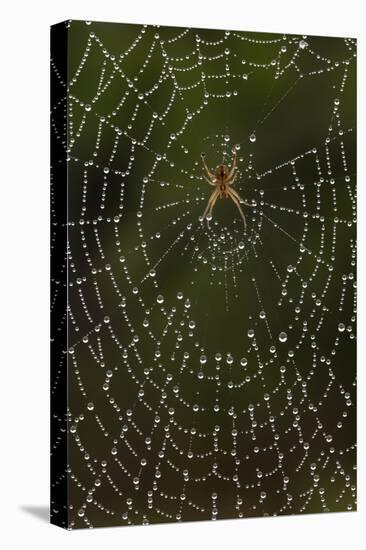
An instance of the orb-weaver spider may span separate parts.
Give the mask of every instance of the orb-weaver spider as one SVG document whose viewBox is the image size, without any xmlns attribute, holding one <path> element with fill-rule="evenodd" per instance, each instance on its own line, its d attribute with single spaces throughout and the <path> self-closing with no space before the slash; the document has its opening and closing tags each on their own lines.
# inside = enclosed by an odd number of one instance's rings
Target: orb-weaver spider
<svg viewBox="0 0 366 550">
<path fill-rule="evenodd" d="M 203 177 L 210 185 L 216 187 L 209 199 L 205 210 L 202 219 L 211 217 L 213 208 L 218 198 L 226 198 L 230 197 L 238 209 L 243 221 L 246 230 L 246 219 L 240 204 L 241 203 L 252 208 L 252 205 L 243 200 L 237 192 L 232 188 L 237 172 L 237 157 L 235 149 L 233 152 L 233 158 L 230 169 L 226 165 L 221 164 L 216 167 L 214 172 L 211 172 L 205 160 L 205 153 L 201 153 L 201 156 L 205 173 Z"/>
</svg>

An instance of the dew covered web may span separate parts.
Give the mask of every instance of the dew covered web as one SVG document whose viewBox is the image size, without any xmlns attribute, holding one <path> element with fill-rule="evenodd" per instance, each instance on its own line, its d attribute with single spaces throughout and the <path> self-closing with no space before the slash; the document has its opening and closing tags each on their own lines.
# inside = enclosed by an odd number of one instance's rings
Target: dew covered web
<svg viewBox="0 0 366 550">
<path fill-rule="evenodd" d="M 355 261 L 356 257 L 355 130 L 355 72 L 356 40 L 350 39 L 77 22 L 69 22 L 68 145 L 68 265 L 69 473 L 70 527 L 76 527 L 354 510 L 356 506 L 355 397 Z M 233 187 L 250 206 L 241 205 L 248 225 L 246 231 L 237 207 L 230 199 L 217 199 L 210 221 L 201 218 L 213 188 L 204 179 L 200 154 L 204 151 L 210 169 L 221 163 L 230 165 L 234 147 L 238 156 L 238 173 Z M 52 109 L 64 109 L 66 98 Z M 55 132 L 62 139 L 62 127 Z"/>
</svg>

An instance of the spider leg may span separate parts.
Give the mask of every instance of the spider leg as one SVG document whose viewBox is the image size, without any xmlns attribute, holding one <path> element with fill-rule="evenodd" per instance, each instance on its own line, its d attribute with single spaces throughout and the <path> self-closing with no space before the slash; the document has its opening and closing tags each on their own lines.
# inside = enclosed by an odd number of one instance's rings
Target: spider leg
<svg viewBox="0 0 366 550">
<path fill-rule="evenodd" d="M 212 209 L 219 195 L 219 190 L 217 189 L 215 189 L 212 193 L 208 201 L 206 208 L 202 217 L 203 217 L 204 220 L 207 216 L 208 212 L 212 212 Z"/>
<path fill-rule="evenodd" d="M 207 215 L 207 217 L 212 217 L 212 211 L 215 204 L 219 196 L 219 191 L 217 195 L 215 198 L 211 203 L 211 205 Z"/>
<path fill-rule="evenodd" d="M 236 163 L 237 165 L 237 154 L 235 150 L 234 150 L 233 154 L 233 158 L 232 165 L 230 171 L 228 175 L 228 179 L 234 178 L 233 177 L 237 168 Z"/>
<path fill-rule="evenodd" d="M 230 194 L 231 193 L 238 199 L 240 203 L 244 204 L 245 206 L 254 207 L 254 205 L 249 203 L 241 198 L 239 194 L 237 193 L 235 189 L 231 188 L 230 190 Z"/>
<path fill-rule="evenodd" d="M 215 186 L 217 185 L 212 181 L 205 175 L 203 175 L 204 178 L 210 185 Z"/>
<path fill-rule="evenodd" d="M 227 192 L 230 197 L 236 205 L 238 209 L 243 220 L 245 231 L 247 227 L 246 220 L 245 216 L 240 205 L 240 202 L 234 194 L 233 192 L 232 194 L 232 189 L 228 189 Z"/>
<path fill-rule="evenodd" d="M 234 189 L 229 190 L 234 194 L 239 201 L 240 202 L 246 206 L 252 207 L 253 209 L 254 205 L 249 203 L 241 198 L 239 194 Z"/>
<path fill-rule="evenodd" d="M 205 154 L 203 153 L 202 152 L 201 156 L 204 168 L 208 177 L 210 180 L 214 180 L 215 179 L 215 175 L 211 172 L 206 162 L 205 158 Z"/>
<path fill-rule="evenodd" d="M 244 204 L 244 202 L 241 198 L 237 191 L 234 189 L 230 189 L 230 191 L 229 192 L 236 197 L 239 201 L 239 202 L 243 202 Z"/>
<path fill-rule="evenodd" d="M 232 185 L 233 184 L 237 174 L 237 170 L 232 176 L 228 175 L 226 181 L 224 182 L 228 185 Z"/>
</svg>

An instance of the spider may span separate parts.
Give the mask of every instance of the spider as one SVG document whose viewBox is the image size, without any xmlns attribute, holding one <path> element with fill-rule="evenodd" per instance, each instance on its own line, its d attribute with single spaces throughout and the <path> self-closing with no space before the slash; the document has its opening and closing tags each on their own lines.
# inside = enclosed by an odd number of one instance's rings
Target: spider
<svg viewBox="0 0 366 550">
<path fill-rule="evenodd" d="M 240 195 L 231 187 L 233 185 L 237 172 L 237 157 L 235 149 L 233 152 L 233 158 L 230 169 L 226 165 L 221 164 L 216 167 L 214 174 L 209 168 L 205 159 L 205 153 L 201 153 L 201 156 L 205 173 L 203 177 L 210 185 L 215 186 L 215 188 L 210 197 L 203 215 L 203 219 L 211 217 L 213 208 L 218 198 L 226 198 L 230 197 L 237 207 L 243 220 L 245 231 L 246 229 L 246 219 L 241 207 L 240 203 L 250 207 L 254 206 L 241 199 Z"/>
</svg>

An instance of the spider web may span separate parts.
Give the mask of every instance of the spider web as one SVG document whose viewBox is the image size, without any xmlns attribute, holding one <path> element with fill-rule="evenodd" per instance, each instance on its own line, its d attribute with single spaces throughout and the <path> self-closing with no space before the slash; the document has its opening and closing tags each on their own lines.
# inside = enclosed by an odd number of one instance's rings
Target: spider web
<svg viewBox="0 0 366 550">
<path fill-rule="evenodd" d="M 59 83 L 68 92 L 52 108 L 52 114 L 67 108 L 67 127 L 53 127 L 55 139 L 66 143 L 68 166 L 68 338 L 69 528 L 350 510 L 356 509 L 355 376 L 355 267 L 356 263 L 355 124 L 354 110 L 356 40 L 348 39 L 80 22 L 67 22 L 69 37 L 69 81 Z M 234 148 L 238 156 L 238 173 L 233 188 L 253 207 L 242 206 L 248 223 L 245 231 L 237 208 L 231 200 L 217 200 L 210 221 L 201 218 L 213 188 L 203 180 L 200 153 L 204 151 L 211 170 L 219 163 L 230 164 Z"/>
</svg>

